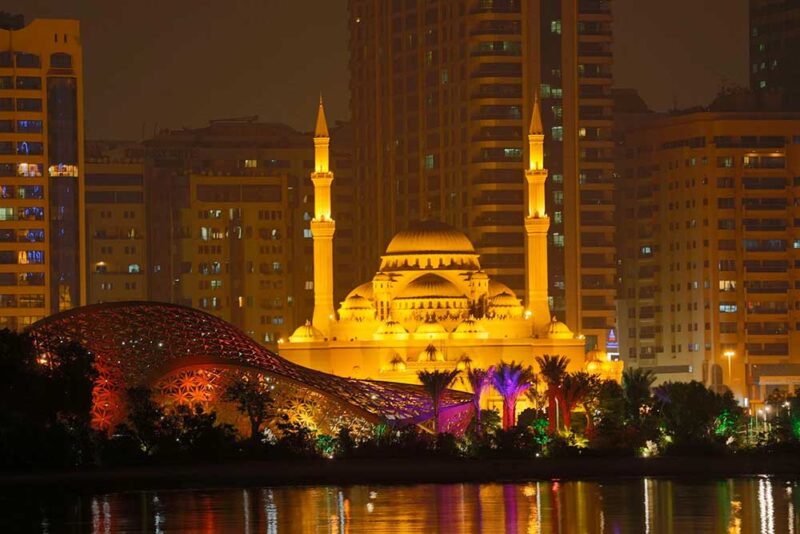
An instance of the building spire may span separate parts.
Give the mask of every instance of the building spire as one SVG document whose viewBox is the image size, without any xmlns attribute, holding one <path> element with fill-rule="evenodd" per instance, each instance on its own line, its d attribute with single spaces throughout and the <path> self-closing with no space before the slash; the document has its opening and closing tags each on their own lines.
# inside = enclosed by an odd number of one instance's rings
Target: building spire
<svg viewBox="0 0 800 534">
<path fill-rule="evenodd" d="M 321 92 L 320 94 L 319 105 L 315 128 L 315 132 L 314 136 L 317 138 L 329 138 L 329 133 L 325 114 L 323 100 Z"/>
<path fill-rule="evenodd" d="M 542 122 L 540 105 L 539 94 L 537 90 L 534 97 L 534 103 L 530 126 L 529 131 L 529 135 L 543 135 L 544 131 Z"/>
</svg>

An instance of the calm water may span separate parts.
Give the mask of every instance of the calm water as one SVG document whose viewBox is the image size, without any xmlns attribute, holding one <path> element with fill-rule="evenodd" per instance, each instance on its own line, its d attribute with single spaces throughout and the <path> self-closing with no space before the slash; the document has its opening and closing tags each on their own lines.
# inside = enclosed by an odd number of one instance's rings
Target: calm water
<svg viewBox="0 0 800 534">
<path fill-rule="evenodd" d="M 0 532 L 138 532 L 349 533 L 526 533 L 662 533 L 721 532 L 800 533 L 797 511 L 800 507 L 800 482 L 763 477 L 712 481 L 633 479 L 606 482 L 544 481 L 521 484 L 458 484 L 448 485 L 257 488 L 128 492 L 77 496 L 29 494 L 1 495 Z"/>
</svg>

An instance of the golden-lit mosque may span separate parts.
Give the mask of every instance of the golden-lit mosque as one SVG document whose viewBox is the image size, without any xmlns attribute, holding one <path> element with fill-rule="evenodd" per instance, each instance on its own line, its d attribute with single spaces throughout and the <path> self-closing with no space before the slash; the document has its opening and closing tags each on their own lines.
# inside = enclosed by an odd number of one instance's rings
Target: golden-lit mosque
<svg viewBox="0 0 800 534">
<path fill-rule="evenodd" d="M 523 301 L 508 286 L 491 279 L 481 268 L 479 255 L 465 233 L 436 220 L 420 221 L 394 236 L 381 259 L 379 269 L 373 278 L 353 289 L 335 311 L 334 307 L 332 245 L 336 222 L 331 218 L 331 186 L 334 176 L 329 167 L 329 136 L 322 101 L 319 106 L 315 131 L 315 171 L 310 175 L 315 189 L 315 215 L 310 223 L 314 249 L 314 312 L 312 321 L 296 329 L 288 341 L 280 344 L 280 354 L 293 362 L 322 371 L 348 377 L 416 383 L 418 370 L 488 367 L 502 360 L 522 362 L 534 366 L 536 355 L 564 355 L 570 359 L 570 371 L 584 369 L 618 380 L 623 366 L 596 352 L 585 354 L 585 339 L 550 314 L 547 286 L 547 237 L 550 221 L 545 210 L 545 183 L 548 171 L 543 166 L 543 130 L 537 98 L 529 132 L 529 165 L 524 175 L 527 186 L 525 225 L 526 289 Z"/>
</svg>

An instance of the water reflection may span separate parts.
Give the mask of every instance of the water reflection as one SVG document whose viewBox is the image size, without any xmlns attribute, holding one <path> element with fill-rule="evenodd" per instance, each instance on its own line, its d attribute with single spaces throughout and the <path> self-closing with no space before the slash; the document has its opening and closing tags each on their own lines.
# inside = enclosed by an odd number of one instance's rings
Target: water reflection
<svg viewBox="0 0 800 534">
<path fill-rule="evenodd" d="M 274 534 L 288 532 L 342 534 L 369 533 L 461 533 L 484 532 L 513 534 L 558 533 L 657 533 L 694 532 L 747 533 L 751 532 L 800 534 L 797 515 L 797 482 L 765 477 L 708 481 L 640 479 L 600 482 L 572 481 L 541 481 L 524 484 L 464 484 L 442 485 L 258 488 L 115 493 L 83 496 L 46 495 L 36 492 L 0 496 L 3 513 L 0 517 L 0 531 L 121 533 L 125 532 L 234 532 Z"/>
</svg>

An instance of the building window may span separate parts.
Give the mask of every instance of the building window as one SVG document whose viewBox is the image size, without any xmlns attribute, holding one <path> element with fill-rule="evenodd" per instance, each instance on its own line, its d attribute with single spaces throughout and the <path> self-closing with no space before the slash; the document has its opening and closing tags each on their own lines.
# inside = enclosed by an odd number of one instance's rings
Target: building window
<svg viewBox="0 0 800 534">
<path fill-rule="evenodd" d="M 135 274 L 140 273 L 140 268 L 139 264 L 129 264 L 128 267 L 128 273 Z"/>
<path fill-rule="evenodd" d="M 734 165 L 734 159 L 731 155 L 726 157 L 717 157 L 717 167 L 722 168 L 732 168 Z"/>
</svg>

